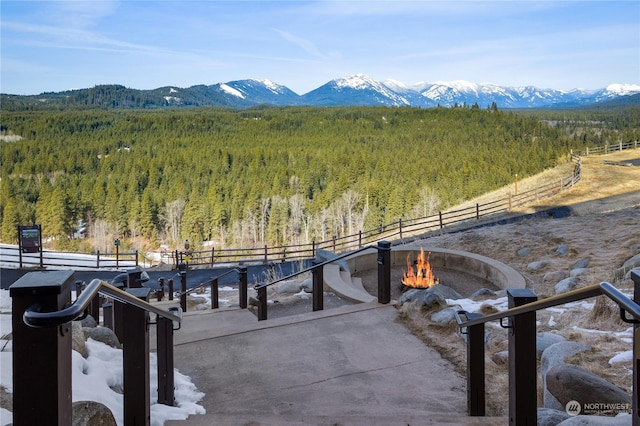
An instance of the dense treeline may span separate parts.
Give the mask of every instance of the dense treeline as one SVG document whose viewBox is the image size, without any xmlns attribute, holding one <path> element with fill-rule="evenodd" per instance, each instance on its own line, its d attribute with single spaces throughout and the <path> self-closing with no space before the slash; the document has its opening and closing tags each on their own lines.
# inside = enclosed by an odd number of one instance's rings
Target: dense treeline
<svg viewBox="0 0 640 426">
<path fill-rule="evenodd" d="M 15 242 L 17 224 L 41 223 L 45 237 L 55 237 L 57 249 L 109 250 L 115 237 L 126 243 L 178 246 L 187 238 L 193 243 L 214 239 L 217 246 L 253 246 L 303 243 L 354 233 L 403 218 L 423 216 L 511 182 L 515 173 L 524 177 L 555 165 L 570 149 L 593 143 L 589 139 L 571 137 L 538 118 L 474 107 L 428 109 L 371 107 L 317 108 L 192 109 L 152 111 L 132 110 L 3 111 L 0 126 L 2 157 L 1 194 L 2 242 Z M 94 245 L 70 238 L 80 221 L 85 221 Z M 637 137 L 637 124 L 629 135 L 616 129 L 616 137 Z"/>
</svg>

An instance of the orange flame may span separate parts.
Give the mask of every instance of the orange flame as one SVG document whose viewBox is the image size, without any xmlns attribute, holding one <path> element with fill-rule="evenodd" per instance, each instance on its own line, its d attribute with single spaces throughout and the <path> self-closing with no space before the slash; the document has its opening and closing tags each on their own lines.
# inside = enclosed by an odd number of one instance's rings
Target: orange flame
<svg viewBox="0 0 640 426">
<path fill-rule="evenodd" d="M 416 263 L 416 270 L 415 274 L 411 262 L 411 253 L 407 257 L 407 271 L 404 275 L 401 283 L 408 287 L 423 288 L 427 288 L 435 285 L 439 283 L 439 279 L 434 276 L 429 260 L 431 253 L 429 251 L 426 257 L 422 247 Z"/>
</svg>

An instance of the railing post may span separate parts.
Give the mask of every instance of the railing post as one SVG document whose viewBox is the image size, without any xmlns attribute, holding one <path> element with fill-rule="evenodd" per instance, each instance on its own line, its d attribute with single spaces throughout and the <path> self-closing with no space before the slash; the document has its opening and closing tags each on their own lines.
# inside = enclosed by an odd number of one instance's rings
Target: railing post
<svg viewBox="0 0 640 426">
<path fill-rule="evenodd" d="M 377 258 L 378 268 L 378 303 L 387 304 L 390 302 L 390 286 L 391 258 L 390 254 L 391 252 L 391 243 L 386 241 L 380 241 L 378 244 L 378 254 Z"/>
<path fill-rule="evenodd" d="M 267 320 L 267 286 L 262 286 L 257 289 L 258 307 L 258 320 L 260 321 Z"/>
<path fill-rule="evenodd" d="M 173 278 L 172 278 L 168 280 L 168 288 L 169 296 L 168 298 L 171 302 L 174 298 L 174 283 Z"/>
<path fill-rule="evenodd" d="M 513 426 L 520 425 L 535 425 L 537 421 L 537 376 L 536 353 L 536 311 L 509 317 L 510 322 L 508 339 L 509 351 L 509 424 Z M 536 301 L 538 297 L 529 289 L 507 289 L 508 303 L 508 308 L 512 308 Z"/>
<path fill-rule="evenodd" d="M 129 304 L 123 304 L 123 321 L 126 325 L 121 342 L 123 346 L 123 369 L 124 401 L 124 424 L 129 425 L 150 425 L 150 382 L 149 359 L 149 315 L 147 311 Z M 151 288 L 127 288 L 126 292 L 147 302 Z"/>
<path fill-rule="evenodd" d="M 216 278 L 211 281 L 211 286 L 210 290 L 211 296 L 211 305 L 212 309 L 218 309 L 219 307 L 219 295 L 218 282 L 218 278 Z"/>
<path fill-rule="evenodd" d="M 312 291 L 313 307 L 313 311 L 323 310 L 323 266 L 312 269 Z M 314 259 L 312 261 L 312 265 L 317 265 L 323 262 Z"/>
<path fill-rule="evenodd" d="M 211 254 L 211 267 L 213 267 L 215 259 L 215 249 L 212 245 Z"/>
<path fill-rule="evenodd" d="M 480 217 L 479 207 L 479 203 L 476 203 L 476 219 L 478 220 Z"/>
<path fill-rule="evenodd" d="M 248 300 L 247 275 L 247 267 L 243 266 L 238 268 L 239 290 L 239 305 L 241 309 L 246 309 Z"/>
<path fill-rule="evenodd" d="M 442 213 L 440 210 L 439 215 L 439 221 L 440 229 L 442 229 L 444 227 L 442 215 Z"/>
<path fill-rule="evenodd" d="M 633 327 L 633 356 L 634 360 L 633 369 L 632 419 L 632 426 L 640 426 L 640 388 L 639 390 L 640 382 L 640 325 L 636 323 Z M 631 278 L 634 283 L 634 302 L 640 304 L 640 273 L 636 270 L 631 270 Z"/>
<path fill-rule="evenodd" d="M 398 223 L 399 231 L 399 239 L 402 240 L 402 219 L 399 219 Z"/>
<path fill-rule="evenodd" d="M 156 320 L 157 324 L 156 330 L 157 336 L 157 362 L 158 384 L 158 403 L 173 406 L 175 398 L 174 363 L 173 340 L 173 321 L 159 315 Z M 169 311 L 176 310 L 176 308 L 169 308 Z"/>
<path fill-rule="evenodd" d="M 268 247 L 265 243 L 264 250 L 264 257 L 263 264 L 267 264 L 268 262 Z"/>
<path fill-rule="evenodd" d="M 33 328 L 26 325 L 23 320 L 25 310 L 35 304 L 40 304 L 43 311 L 55 311 L 65 308 L 71 302 L 71 285 L 74 280 L 73 271 L 28 272 L 9 287 L 12 300 L 13 368 L 13 425 L 42 425 L 47 424 L 72 425 L 71 323 L 67 323 L 57 327 Z"/>
<path fill-rule="evenodd" d="M 100 318 L 100 303 L 101 297 L 100 295 L 96 295 L 92 300 L 92 301 L 89 307 L 89 315 L 90 315 L 97 321 L 95 322 L 99 322 Z"/>
<path fill-rule="evenodd" d="M 485 349 L 485 325 L 482 323 L 467 328 L 467 402 L 468 412 L 470 416 L 485 416 Z M 467 313 L 467 320 L 472 320 L 483 316 L 477 313 Z"/>
<path fill-rule="evenodd" d="M 115 332 L 114 315 L 114 311 L 113 302 L 105 302 L 102 307 L 103 311 L 103 326 L 106 327 Z"/>
<path fill-rule="evenodd" d="M 100 252 L 101 251 L 97 250 L 96 257 L 96 268 L 99 269 L 100 267 Z"/>
<path fill-rule="evenodd" d="M 183 312 L 187 312 L 187 293 L 186 295 L 187 287 L 187 276 L 186 267 L 185 269 L 180 271 L 181 288 L 180 289 L 180 305 L 183 311 Z"/>
<path fill-rule="evenodd" d="M 358 249 L 362 248 L 362 232 L 360 229 L 358 239 Z"/>
</svg>

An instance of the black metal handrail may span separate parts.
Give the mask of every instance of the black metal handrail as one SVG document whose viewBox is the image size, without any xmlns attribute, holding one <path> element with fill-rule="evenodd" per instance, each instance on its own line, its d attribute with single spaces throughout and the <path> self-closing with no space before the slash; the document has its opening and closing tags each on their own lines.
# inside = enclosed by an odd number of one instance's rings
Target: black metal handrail
<svg viewBox="0 0 640 426">
<path fill-rule="evenodd" d="M 191 294 L 194 291 L 205 286 L 210 285 L 213 281 L 218 280 L 223 277 L 233 272 L 238 272 L 238 268 L 234 268 L 206 281 L 203 282 L 185 291 L 178 294 L 178 297 L 180 297 Z"/>
<path fill-rule="evenodd" d="M 468 319 L 470 313 L 463 310 L 459 310 L 454 314 L 459 327 L 464 328 L 485 323 L 532 312 L 543 309 L 552 307 L 601 295 L 605 295 L 618 304 L 619 307 L 630 313 L 636 320 L 640 320 L 640 306 L 609 283 L 605 282 L 598 284 L 567 292 L 559 295 L 553 296 L 500 312 L 463 321 L 459 315 L 465 315 Z"/>
<path fill-rule="evenodd" d="M 136 297 L 131 295 L 104 281 L 98 279 L 94 279 L 70 306 L 62 310 L 50 312 L 41 312 L 42 306 L 39 304 L 35 304 L 26 309 L 23 315 L 24 322 L 31 327 L 37 328 L 41 328 L 58 326 L 82 316 L 89 306 L 95 296 L 99 293 L 109 296 L 118 301 L 135 306 L 139 308 L 176 322 L 180 323 L 182 319 L 180 312 L 176 315 L 158 308 Z"/>
<path fill-rule="evenodd" d="M 375 250 L 376 246 L 370 245 L 361 248 L 335 257 L 324 262 L 318 263 L 294 273 L 267 283 L 262 283 L 254 285 L 254 290 L 259 290 L 280 282 L 293 278 L 304 273 L 312 271 L 317 268 L 334 262 L 359 253 L 366 250 L 374 248 Z"/>
<path fill-rule="evenodd" d="M 465 315 L 468 319 L 469 313 L 463 310 L 458 310 L 455 316 L 459 327 L 464 328 L 486 323 L 487 322 L 500 320 L 507 317 L 510 317 L 543 309 L 592 297 L 601 295 L 602 291 L 600 285 L 593 285 L 587 287 L 567 292 L 559 295 L 553 296 L 504 311 L 491 314 L 464 321 L 460 320 L 460 314 Z"/>
<path fill-rule="evenodd" d="M 468 411 L 471 416 L 485 416 L 485 410 L 485 330 L 485 323 L 499 320 L 502 327 L 510 329 L 509 334 L 509 418 L 516 424 L 533 424 L 537 421 L 536 398 L 537 387 L 535 374 L 536 368 L 536 311 L 597 296 L 606 296 L 618 305 L 622 321 L 633 324 L 634 330 L 640 328 L 640 305 L 636 301 L 640 295 L 640 271 L 633 270 L 630 277 L 634 283 L 634 294 L 633 299 L 623 293 L 610 283 L 604 282 L 540 300 L 530 289 L 508 289 L 509 309 L 504 311 L 488 315 L 459 310 L 454 313 L 460 332 L 466 335 L 467 353 L 467 395 Z M 632 420 L 634 425 L 640 425 L 640 412 L 637 404 L 640 386 L 640 373 L 636 364 L 640 358 L 638 332 L 634 331 L 633 351 L 635 360 L 632 405 Z M 503 318 L 508 318 L 508 322 L 503 324 Z M 632 318 L 626 317 L 628 312 Z"/>
</svg>

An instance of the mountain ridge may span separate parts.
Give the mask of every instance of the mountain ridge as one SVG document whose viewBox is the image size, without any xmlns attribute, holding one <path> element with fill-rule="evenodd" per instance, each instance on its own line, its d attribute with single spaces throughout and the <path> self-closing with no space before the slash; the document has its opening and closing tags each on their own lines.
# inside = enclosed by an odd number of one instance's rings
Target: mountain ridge
<svg viewBox="0 0 640 426">
<path fill-rule="evenodd" d="M 417 83 L 411 86 L 399 81 L 390 79 L 381 82 L 363 74 L 356 74 L 351 76 L 334 79 L 302 95 L 296 93 L 287 87 L 266 79 L 245 79 L 207 85 L 196 85 L 185 88 L 168 86 L 147 90 L 132 89 L 118 84 L 98 85 L 92 88 L 71 90 L 60 92 L 47 92 L 37 95 L 21 95 L 1 94 L 3 105 L 37 105 L 94 106 L 112 108 L 149 108 L 211 106 L 239 108 L 248 108 L 261 105 L 280 106 L 386 106 L 431 108 L 440 106 L 451 107 L 464 105 L 469 106 L 511 108 L 534 108 L 575 107 L 599 104 L 624 97 L 640 94 L 640 85 L 613 83 L 603 88 L 594 90 L 574 89 L 567 91 L 556 89 L 543 89 L 533 86 L 511 87 L 488 83 L 474 83 L 462 80 L 440 81 L 433 83 Z"/>
</svg>

